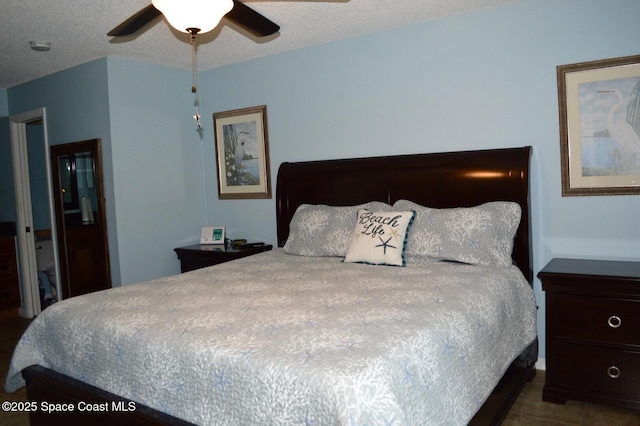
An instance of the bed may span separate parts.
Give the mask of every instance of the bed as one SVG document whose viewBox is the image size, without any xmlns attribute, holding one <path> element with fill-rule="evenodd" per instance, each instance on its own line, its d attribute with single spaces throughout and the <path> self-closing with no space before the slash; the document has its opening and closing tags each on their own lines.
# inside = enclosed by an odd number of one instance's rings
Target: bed
<svg viewBox="0 0 640 426">
<path fill-rule="evenodd" d="M 72 298 L 48 308 L 34 321 L 16 348 L 5 386 L 10 392 L 26 384 L 29 400 L 36 402 L 30 415 L 32 425 L 49 424 L 57 416 L 98 424 L 287 424 L 500 424 L 525 382 L 533 376 L 537 352 L 532 274 L 529 192 L 530 147 L 490 150 L 287 163 L 279 167 L 276 191 L 277 250 L 171 277 Z M 464 257 L 438 258 L 442 250 L 424 257 L 412 231 L 431 222 L 433 212 L 442 223 L 495 213 L 511 225 L 511 242 L 505 245 L 510 256 L 476 260 Z M 351 245 L 361 224 L 371 223 L 377 253 L 402 251 L 388 242 L 397 222 L 404 223 L 403 252 L 398 266 L 373 265 L 366 248 Z M 327 241 L 318 241 L 312 226 L 333 226 L 357 214 L 356 228 Z M 332 219 L 319 224 L 317 217 Z M 335 254 L 337 240 L 344 241 Z M 483 242 L 473 240 L 472 249 Z M 495 232 L 487 226 L 481 232 Z"/>
</svg>

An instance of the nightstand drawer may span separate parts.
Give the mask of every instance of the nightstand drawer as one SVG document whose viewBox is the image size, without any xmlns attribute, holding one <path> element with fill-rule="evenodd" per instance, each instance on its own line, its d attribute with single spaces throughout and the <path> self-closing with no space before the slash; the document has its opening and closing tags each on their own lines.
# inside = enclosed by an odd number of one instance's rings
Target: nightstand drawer
<svg viewBox="0 0 640 426">
<path fill-rule="evenodd" d="M 640 346 L 640 300 L 599 298 L 595 297 L 558 294 L 557 299 L 558 337 L 569 337 L 573 339 L 582 339 L 597 342 L 617 343 Z"/>
<path fill-rule="evenodd" d="M 632 395 L 637 399 L 640 395 L 640 357 L 640 352 L 623 351 L 604 348 L 581 345 L 557 343 L 557 359 L 560 367 L 553 373 L 558 383 L 564 387 L 574 387 L 600 393 L 604 392 L 621 395 Z"/>
</svg>

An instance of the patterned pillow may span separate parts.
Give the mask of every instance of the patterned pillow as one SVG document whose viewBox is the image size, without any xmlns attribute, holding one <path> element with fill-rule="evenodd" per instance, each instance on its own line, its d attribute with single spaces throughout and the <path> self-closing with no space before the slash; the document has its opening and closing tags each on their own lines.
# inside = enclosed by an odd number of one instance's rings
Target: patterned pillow
<svg viewBox="0 0 640 426">
<path fill-rule="evenodd" d="M 411 260 L 435 259 L 456 261 L 472 264 L 506 267 L 512 265 L 512 255 L 514 237 L 521 218 L 521 207 L 515 202 L 491 202 L 468 208 L 435 209 L 422 206 L 408 200 L 399 200 L 393 206 L 394 210 L 403 211 L 411 209 L 417 213 L 407 245 L 407 257 Z"/>
<path fill-rule="evenodd" d="M 413 221 L 414 211 L 407 211 L 379 212 L 361 209 L 358 213 L 357 222 L 353 231 L 353 235 L 344 262 L 354 262 L 384 265 L 405 266 L 404 253 L 407 241 L 407 235 Z"/>
<path fill-rule="evenodd" d="M 352 206 L 336 206 L 303 204 L 299 206 L 294 215 L 290 224 L 290 230 L 288 238 L 284 246 L 284 252 L 289 254 L 307 256 L 329 256 L 344 257 L 347 251 L 359 209 L 372 209 L 384 211 L 391 211 L 391 205 L 375 201 L 360 205 Z"/>
</svg>

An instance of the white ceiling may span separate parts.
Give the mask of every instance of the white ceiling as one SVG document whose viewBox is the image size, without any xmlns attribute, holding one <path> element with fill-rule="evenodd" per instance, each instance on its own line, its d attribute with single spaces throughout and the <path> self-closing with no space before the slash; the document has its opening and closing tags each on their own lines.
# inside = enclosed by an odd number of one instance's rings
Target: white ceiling
<svg viewBox="0 0 640 426">
<path fill-rule="evenodd" d="M 138 35 L 119 42 L 105 34 L 133 14 L 149 4 L 151 0 L 0 0 L 0 88 L 6 88 L 83 63 L 107 56 L 118 56 L 173 67 L 190 69 L 191 61 L 188 35 L 170 29 L 164 18 Z M 229 64 L 389 28 L 517 1 L 513 0 L 308 0 L 245 0 L 246 4 L 281 26 L 280 32 L 266 40 L 252 39 L 223 20 L 218 29 L 198 37 L 198 67 L 202 70 Z M 33 40 L 51 42 L 51 50 L 47 52 L 32 51 L 28 43 Z"/>
</svg>

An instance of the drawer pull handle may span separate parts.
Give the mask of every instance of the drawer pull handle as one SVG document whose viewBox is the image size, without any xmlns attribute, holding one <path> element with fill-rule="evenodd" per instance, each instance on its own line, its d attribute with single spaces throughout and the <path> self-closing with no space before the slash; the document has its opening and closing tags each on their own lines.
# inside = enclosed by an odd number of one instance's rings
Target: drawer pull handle
<svg viewBox="0 0 640 426">
<path fill-rule="evenodd" d="M 608 318 L 608 325 L 612 328 L 616 328 L 620 327 L 622 322 L 620 317 L 614 315 Z"/>
<path fill-rule="evenodd" d="M 610 378 L 615 379 L 619 378 L 621 374 L 621 372 L 619 368 L 615 366 L 612 366 L 607 369 L 607 373 Z"/>
</svg>

